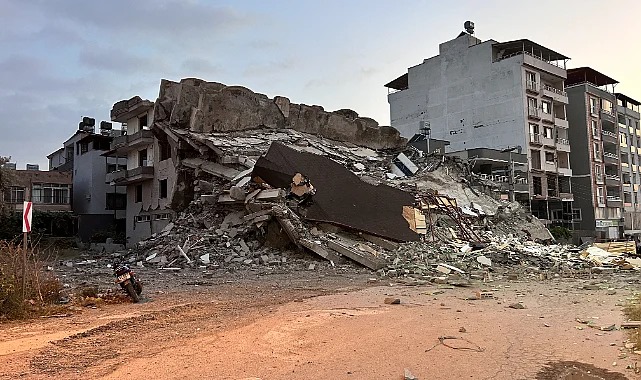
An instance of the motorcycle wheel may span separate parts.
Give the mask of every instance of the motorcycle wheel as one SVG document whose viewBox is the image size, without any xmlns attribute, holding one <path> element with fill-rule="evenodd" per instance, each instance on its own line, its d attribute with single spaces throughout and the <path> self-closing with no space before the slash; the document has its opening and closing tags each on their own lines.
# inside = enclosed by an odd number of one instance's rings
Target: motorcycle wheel
<svg viewBox="0 0 641 380">
<path fill-rule="evenodd" d="M 137 294 L 140 295 L 142 292 L 142 283 L 137 279 L 136 279 L 134 284 L 134 288 Z"/>
<path fill-rule="evenodd" d="M 139 297 L 134 288 L 131 282 L 128 282 L 125 287 L 126 290 L 128 294 L 132 299 L 134 303 L 138 303 L 140 301 Z"/>
</svg>

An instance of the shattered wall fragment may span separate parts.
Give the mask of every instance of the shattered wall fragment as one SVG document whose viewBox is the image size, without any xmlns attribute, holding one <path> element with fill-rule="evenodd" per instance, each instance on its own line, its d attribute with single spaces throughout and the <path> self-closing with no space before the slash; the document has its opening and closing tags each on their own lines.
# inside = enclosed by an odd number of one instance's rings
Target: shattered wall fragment
<svg viewBox="0 0 641 380">
<path fill-rule="evenodd" d="M 290 188 L 292 177 L 297 173 L 302 173 L 308 178 L 316 190 L 311 205 L 299 210 L 306 220 L 330 223 L 397 241 L 418 241 L 418 235 L 410 229 L 408 223 L 403 217 L 403 206 L 411 206 L 414 202 L 414 195 L 385 185 L 373 185 L 366 183 L 342 165 L 326 157 L 296 150 L 274 141 L 265 156 L 261 157 L 254 166 L 253 177 L 258 177 L 273 187 L 282 188 Z"/>
<path fill-rule="evenodd" d="M 273 99 L 240 86 L 228 86 L 218 83 L 189 78 L 177 82 L 162 80 L 159 95 L 154 111 L 154 120 L 158 123 L 166 123 L 175 128 L 201 133 L 238 131 L 262 128 L 277 129 L 288 128 L 307 133 L 321 135 L 332 140 L 345 141 L 375 149 L 385 149 L 403 146 L 406 142 L 395 128 L 381 126 L 373 119 L 359 116 L 353 110 L 340 110 L 333 112 L 326 112 L 322 107 L 291 103 L 287 98 L 278 96 Z"/>
</svg>

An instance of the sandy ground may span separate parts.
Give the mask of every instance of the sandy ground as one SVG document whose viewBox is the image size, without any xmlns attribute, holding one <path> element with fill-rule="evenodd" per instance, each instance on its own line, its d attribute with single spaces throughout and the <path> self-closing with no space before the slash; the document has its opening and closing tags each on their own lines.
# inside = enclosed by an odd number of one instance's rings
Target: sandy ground
<svg viewBox="0 0 641 380">
<path fill-rule="evenodd" d="M 467 288 L 455 288 L 437 285 L 406 286 L 388 281 L 372 283 L 366 275 L 315 277 L 309 273 L 267 276 L 235 282 L 222 281 L 214 286 L 200 286 L 174 293 L 149 292 L 146 303 L 111 305 L 84 310 L 69 317 L 46 319 L 0 325 L 0 379 L 124 379 L 403 379 L 404 368 L 420 379 L 536 379 L 547 363 L 561 361 L 582 362 L 625 375 L 599 378 L 636 379 L 641 377 L 628 367 L 641 366 L 638 356 L 623 347 L 627 337 L 624 331 L 603 331 L 598 328 L 623 322 L 622 306 L 638 287 L 638 277 L 602 275 L 593 279 L 558 279 L 542 281 L 500 281 Z M 493 291 L 494 299 L 468 300 L 480 288 Z M 384 304 L 386 297 L 400 298 L 400 305 Z M 594 327 L 577 322 L 577 318 L 593 321 Z M 521 303 L 525 309 L 508 308 L 513 303 Z M 439 337 L 457 337 L 440 343 Z M 577 379 L 588 377 L 558 377 Z"/>
</svg>

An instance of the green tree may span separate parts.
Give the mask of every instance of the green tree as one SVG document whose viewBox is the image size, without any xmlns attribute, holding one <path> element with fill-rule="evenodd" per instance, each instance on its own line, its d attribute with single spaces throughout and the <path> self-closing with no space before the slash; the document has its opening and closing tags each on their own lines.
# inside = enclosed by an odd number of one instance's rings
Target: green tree
<svg viewBox="0 0 641 380">
<path fill-rule="evenodd" d="M 10 161 L 10 157 L 6 157 L 0 156 L 0 213 L 4 213 L 4 195 L 11 184 L 12 180 L 13 173 L 8 169 L 4 167 L 4 164 Z"/>
</svg>

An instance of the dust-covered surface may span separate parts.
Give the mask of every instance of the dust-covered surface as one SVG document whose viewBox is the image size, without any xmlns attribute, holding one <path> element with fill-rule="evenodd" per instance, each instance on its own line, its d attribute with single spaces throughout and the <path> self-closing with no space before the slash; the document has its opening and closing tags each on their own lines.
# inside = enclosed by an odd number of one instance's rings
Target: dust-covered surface
<svg viewBox="0 0 641 380">
<path fill-rule="evenodd" d="M 186 374 L 193 379 L 292 379 L 400 378 L 407 367 L 417 378 L 548 379 L 546 369 L 562 370 L 560 366 L 548 367 L 554 362 L 579 362 L 609 371 L 607 379 L 636 379 L 639 357 L 629 345 L 624 331 L 617 328 L 623 321 L 622 306 L 639 286 L 639 279 L 634 276 L 600 274 L 587 278 L 560 278 L 545 280 L 525 278 L 489 282 L 473 281 L 470 287 L 456 287 L 439 284 L 410 285 L 402 281 L 375 281 L 366 275 L 328 275 L 303 272 L 249 277 L 229 277 L 212 280 L 212 286 L 183 285 L 180 291 L 170 292 L 148 289 L 145 303 L 104 305 L 76 310 L 68 317 L 0 325 L 0 363 L 3 369 L 1 379 L 40 379 L 53 378 L 76 379 L 114 379 L 126 377 L 165 379 L 182 379 Z M 475 293 L 481 290 L 490 295 L 479 300 Z M 399 304 L 386 304 L 385 298 L 399 299 Z M 439 344 L 439 337 L 447 337 L 447 345 Z"/>
</svg>

